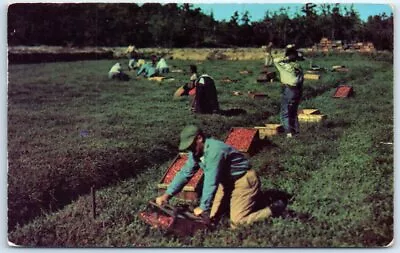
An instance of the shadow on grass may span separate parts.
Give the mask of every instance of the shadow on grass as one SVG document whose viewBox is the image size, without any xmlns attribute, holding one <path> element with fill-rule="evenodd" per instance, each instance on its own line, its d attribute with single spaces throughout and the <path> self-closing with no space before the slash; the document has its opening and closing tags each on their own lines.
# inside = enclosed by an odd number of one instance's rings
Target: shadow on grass
<svg viewBox="0 0 400 253">
<path fill-rule="evenodd" d="M 218 114 L 220 114 L 220 115 L 229 117 L 243 115 L 248 113 L 244 110 L 239 108 L 232 108 L 234 109 L 223 110 L 219 110 Z"/>
<path fill-rule="evenodd" d="M 52 170 L 44 171 L 38 176 L 41 183 L 31 190 L 36 193 L 37 199 L 32 199 L 22 198 L 20 192 L 14 191 L 9 191 L 8 208 L 8 227 L 10 232 L 17 224 L 23 225 L 39 215 L 59 210 L 76 199 L 81 195 L 89 193 L 92 187 L 96 190 L 115 184 L 124 179 L 136 177 L 150 166 L 161 164 L 169 159 L 173 156 L 174 152 L 168 150 L 172 145 L 168 143 L 163 143 L 161 147 L 156 147 L 150 150 L 141 150 L 137 152 L 118 150 L 120 149 L 98 151 L 79 158 L 72 156 L 55 165 L 59 170 Z M 157 156 L 157 160 L 153 159 Z"/>
<path fill-rule="evenodd" d="M 271 206 L 272 204 L 273 203 L 279 200 L 283 201 L 283 202 L 286 206 L 286 208 L 282 213 L 277 216 L 286 219 L 291 219 L 298 220 L 304 222 L 308 222 L 313 220 L 314 219 L 311 214 L 299 212 L 289 209 L 288 205 L 293 201 L 293 195 L 284 191 L 283 191 L 276 189 L 267 189 L 260 194 L 258 201 L 258 207 L 257 205 L 258 210 L 264 208 Z"/>
<path fill-rule="evenodd" d="M 288 206 L 293 199 L 293 195 L 284 191 L 276 189 L 268 189 L 261 192 L 257 199 L 256 204 L 254 211 L 257 211 L 271 206 L 275 202 L 279 200 L 283 201 L 285 205 L 285 209 L 280 213 L 273 216 L 275 218 L 280 218 L 292 220 L 296 220 L 302 222 L 309 222 L 314 220 L 314 218 L 311 214 L 299 212 L 289 209 Z M 229 203 L 225 202 L 225 208 L 217 214 L 213 219 L 213 223 L 215 227 L 226 228 L 230 227 L 229 214 L 230 213 L 229 208 Z"/>
</svg>

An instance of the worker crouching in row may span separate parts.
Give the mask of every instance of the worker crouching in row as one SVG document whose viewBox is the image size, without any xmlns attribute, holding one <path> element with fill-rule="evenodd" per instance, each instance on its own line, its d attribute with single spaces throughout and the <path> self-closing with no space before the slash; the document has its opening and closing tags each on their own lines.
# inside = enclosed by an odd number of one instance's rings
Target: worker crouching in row
<svg viewBox="0 0 400 253">
<path fill-rule="evenodd" d="M 259 177 L 257 175 L 256 171 L 251 168 L 250 161 L 240 152 L 233 147 L 219 140 L 212 138 L 207 138 L 203 132 L 198 126 L 190 125 L 183 129 L 180 135 L 180 139 L 179 150 L 188 152 L 188 159 L 186 163 L 183 167 L 176 175 L 164 194 L 156 198 L 156 204 L 161 205 L 166 204 L 171 198 L 182 190 L 184 186 L 195 173 L 198 169 L 202 168 L 204 173 L 204 179 L 201 198 L 199 207 L 194 209 L 194 215 L 199 216 L 205 216 L 215 221 L 219 219 L 227 210 L 230 210 L 230 215 L 231 227 L 235 228 L 240 225 L 250 224 L 256 221 L 264 220 L 272 216 L 278 216 L 285 210 L 286 204 L 281 200 L 275 201 L 268 207 L 257 210 L 257 201 L 261 194 Z"/>
</svg>

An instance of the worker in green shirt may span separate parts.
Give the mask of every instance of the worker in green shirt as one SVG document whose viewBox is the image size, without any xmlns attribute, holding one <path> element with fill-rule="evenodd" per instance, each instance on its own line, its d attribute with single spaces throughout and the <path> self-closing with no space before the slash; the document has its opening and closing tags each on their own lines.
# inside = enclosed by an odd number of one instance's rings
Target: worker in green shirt
<svg viewBox="0 0 400 253">
<path fill-rule="evenodd" d="M 108 78 L 111 79 L 117 79 L 123 81 L 129 81 L 130 77 L 125 73 L 123 71 L 121 64 L 118 62 L 111 67 L 111 68 L 108 73 Z"/>
<path fill-rule="evenodd" d="M 304 76 L 303 71 L 300 65 L 297 61 L 302 59 L 302 55 L 296 49 L 294 45 L 288 45 L 286 48 L 284 57 L 278 57 L 273 59 L 274 64 L 279 72 L 280 76 L 280 80 L 282 84 L 281 103 L 281 112 L 280 110 L 281 123 L 283 126 L 288 137 L 292 137 L 294 135 L 299 133 L 299 128 L 298 117 L 297 113 L 300 101 L 302 96 L 303 84 Z"/>
<path fill-rule="evenodd" d="M 193 125 L 189 125 L 184 128 L 180 135 L 180 139 L 179 150 L 188 152 L 188 159 L 186 163 L 176 175 L 164 194 L 156 198 L 156 204 L 161 205 L 168 203 L 169 199 L 176 194 L 181 191 L 184 186 L 196 172 L 197 170 L 202 169 L 204 174 L 204 179 L 201 198 L 199 207 L 195 208 L 193 212 L 195 216 L 205 215 L 213 220 L 217 219 L 230 207 L 230 213 L 231 227 L 235 228 L 239 225 L 252 223 L 252 222 L 266 219 L 271 216 L 276 216 L 281 214 L 287 206 L 282 200 L 275 201 L 268 207 L 256 210 L 256 200 L 261 193 L 260 188 L 260 181 L 256 173 L 251 167 L 249 160 L 240 152 L 231 146 L 221 141 L 211 138 L 207 138 L 204 134 L 201 129 Z"/>
<path fill-rule="evenodd" d="M 155 76 L 159 73 L 153 64 L 148 62 L 148 63 L 143 64 L 139 70 L 138 69 L 137 76 L 140 76 L 142 74 L 147 78 Z"/>
<path fill-rule="evenodd" d="M 157 67 L 156 69 L 157 59 L 155 55 L 153 55 L 152 58 L 151 62 L 147 62 L 141 66 L 137 73 L 137 76 L 139 76 L 142 74 L 147 78 L 151 77 L 156 76 L 159 74 Z"/>
<path fill-rule="evenodd" d="M 174 95 L 174 99 L 178 98 L 182 96 L 195 95 L 195 85 L 197 78 L 198 80 L 197 70 L 197 66 L 195 65 L 191 65 L 189 66 L 191 75 L 189 80 L 190 81 L 181 86 L 175 91 Z"/>
<path fill-rule="evenodd" d="M 169 73 L 169 67 L 165 59 L 163 57 L 157 62 L 156 66 L 156 70 L 157 68 L 158 73 L 162 74 L 165 73 Z"/>
</svg>

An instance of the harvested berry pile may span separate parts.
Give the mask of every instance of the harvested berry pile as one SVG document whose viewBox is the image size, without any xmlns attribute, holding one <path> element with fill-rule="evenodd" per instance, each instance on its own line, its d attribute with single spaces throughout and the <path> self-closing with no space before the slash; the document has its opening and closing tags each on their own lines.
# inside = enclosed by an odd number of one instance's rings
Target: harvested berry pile
<svg viewBox="0 0 400 253">
<path fill-rule="evenodd" d="M 258 130 L 253 128 L 232 128 L 231 131 L 225 141 L 225 143 L 234 147 L 240 151 L 243 152 L 248 152 L 254 139 L 256 135 Z"/>
<path fill-rule="evenodd" d="M 141 212 L 139 215 L 140 218 L 145 222 L 152 225 L 152 226 L 156 228 L 167 229 L 170 227 L 173 221 L 173 217 L 168 216 L 153 212 Z"/>
<path fill-rule="evenodd" d="M 344 98 L 352 95 L 353 89 L 351 86 L 341 85 L 339 87 L 338 86 L 334 95 L 335 98 Z"/>
<path fill-rule="evenodd" d="M 163 179 L 162 183 L 167 184 L 171 183 L 177 172 L 183 167 L 187 160 L 188 159 L 186 155 L 181 155 L 183 156 L 178 157 L 170 167 L 167 172 Z"/>
<path fill-rule="evenodd" d="M 180 171 L 186 162 L 188 158 L 187 155 L 180 155 L 173 163 L 168 170 L 162 181 L 163 184 L 170 184 L 178 171 Z M 190 186 L 195 187 L 200 180 L 203 174 L 203 173 L 202 169 L 199 169 L 189 181 L 186 185 L 186 186 Z"/>
</svg>

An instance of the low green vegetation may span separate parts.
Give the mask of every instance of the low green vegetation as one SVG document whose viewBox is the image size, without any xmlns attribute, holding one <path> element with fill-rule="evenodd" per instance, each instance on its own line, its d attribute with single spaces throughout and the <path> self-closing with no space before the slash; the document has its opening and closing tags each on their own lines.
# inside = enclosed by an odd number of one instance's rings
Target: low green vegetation
<svg viewBox="0 0 400 253">
<path fill-rule="evenodd" d="M 231 127 L 249 127 L 279 122 L 280 87 L 279 82 L 261 84 L 255 81 L 262 68 L 262 61 L 168 61 L 173 68 L 187 70 L 189 64 L 197 64 L 200 73 L 209 73 L 216 81 L 222 115 L 194 115 L 188 110 L 189 98 L 173 100 L 172 95 L 178 87 L 188 80 L 189 73 L 169 73 L 175 79 L 158 82 L 135 78 L 134 72 L 127 72 L 134 78 L 127 82 L 107 80 L 107 73 L 114 60 L 16 65 L 9 65 L 8 110 L 8 211 L 9 241 L 22 246 L 65 247 L 379 247 L 388 245 L 393 239 L 393 113 L 393 56 L 343 55 L 314 56 L 313 64 L 328 68 L 317 81 L 306 80 L 301 108 L 316 108 L 329 117 L 321 124 L 301 124 L 301 135 L 290 140 L 281 135 L 271 137 L 250 160 L 260 176 L 264 190 L 279 190 L 292 195 L 288 208 L 306 218 L 274 218 L 235 230 L 223 223 L 215 231 L 197 234 L 190 238 L 177 238 L 153 229 L 138 219 L 137 213 L 146 207 L 147 202 L 157 196 L 157 184 L 177 153 L 179 132 L 185 124 L 194 123 L 199 125 L 210 135 L 224 140 Z M 355 97 L 341 99 L 331 98 L 338 84 L 353 85 Z M 96 189 L 97 217 L 92 219 L 90 189 L 93 185 Z M 331 65 L 345 65 L 351 70 L 347 73 L 329 72 Z M 252 99 L 245 94 L 249 91 L 266 93 L 268 98 Z M 227 77 L 238 82 L 226 83 L 221 81 Z M 252 70 L 251 74 L 240 74 L 240 70 Z M 235 96 L 232 91 L 239 91 L 245 95 Z M 307 69 L 310 62 L 304 61 L 302 66 Z"/>
</svg>

